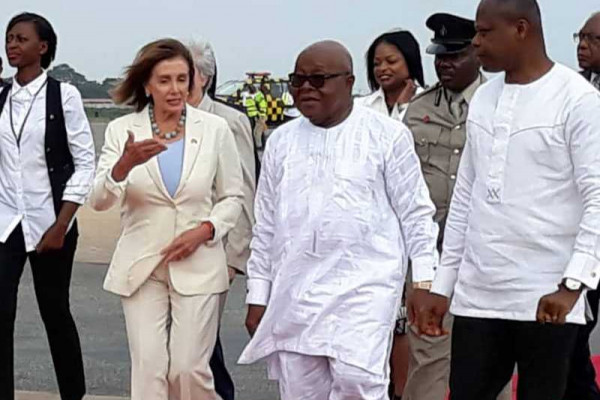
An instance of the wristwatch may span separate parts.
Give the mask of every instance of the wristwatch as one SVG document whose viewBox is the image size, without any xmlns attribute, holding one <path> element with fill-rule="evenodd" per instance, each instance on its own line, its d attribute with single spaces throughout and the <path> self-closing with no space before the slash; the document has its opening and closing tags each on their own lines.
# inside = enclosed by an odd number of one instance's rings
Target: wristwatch
<svg viewBox="0 0 600 400">
<path fill-rule="evenodd" d="M 580 290 L 582 286 L 582 282 L 579 281 L 571 278 L 567 278 L 563 280 L 562 285 L 563 287 L 569 291 L 573 292 L 578 291 Z"/>
<path fill-rule="evenodd" d="M 422 281 L 420 282 L 413 282 L 412 285 L 413 289 L 431 290 L 432 285 L 432 281 Z"/>
</svg>

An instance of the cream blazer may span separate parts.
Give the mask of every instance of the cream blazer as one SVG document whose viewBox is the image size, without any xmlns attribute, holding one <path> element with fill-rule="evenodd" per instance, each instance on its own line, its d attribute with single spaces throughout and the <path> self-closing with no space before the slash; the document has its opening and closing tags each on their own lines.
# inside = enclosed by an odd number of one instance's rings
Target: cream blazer
<svg viewBox="0 0 600 400">
<path fill-rule="evenodd" d="M 180 183 L 173 198 L 166 190 L 156 157 L 134 168 L 125 180 L 117 183 L 111 177 L 112 169 L 122 154 L 128 137 L 127 130 L 134 133 L 136 141 L 152 138 L 148 108 L 138 113 L 130 114 L 112 121 L 107 128 L 94 185 L 90 197 L 90 204 L 97 211 L 105 210 L 117 204 L 121 206 L 121 234 L 104 282 L 104 289 L 122 296 L 130 296 L 145 282 L 162 260 L 161 251 L 179 235 L 205 221 L 210 221 L 215 227 L 214 239 L 198 248 L 189 258 L 169 264 L 170 281 L 176 291 L 183 295 L 211 294 L 225 292 L 228 288 L 227 264 L 222 239 L 236 224 L 242 208 L 242 176 L 239 158 L 233 135 L 224 119 L 194 108 L 187 105 L 187 113 L 184 157 Z M 132 206 L 126 199 L 128 193 L 143 197 L 143 205 Z"/>
</svg>

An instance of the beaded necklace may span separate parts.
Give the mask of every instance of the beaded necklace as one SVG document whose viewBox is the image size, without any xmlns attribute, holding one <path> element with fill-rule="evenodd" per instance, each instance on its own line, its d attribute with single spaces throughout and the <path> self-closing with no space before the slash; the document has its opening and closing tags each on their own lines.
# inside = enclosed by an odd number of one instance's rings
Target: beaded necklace
<svg viewBox="0 0 600 400">
<path fill-rule="evenodd" d="M 150 103 L 149 112 L 151 127 L 154 135 L 158 136 L 164 139 L 169 140 L 176 137 L 179 133 L 183 132 L 185 124 L 186 118 L 186 108 L 184 107 L 176 128 L 174 131 L 163 133 L 162 134 L 158 125 L 155 119 L 154 106 Z"/>
</svg>

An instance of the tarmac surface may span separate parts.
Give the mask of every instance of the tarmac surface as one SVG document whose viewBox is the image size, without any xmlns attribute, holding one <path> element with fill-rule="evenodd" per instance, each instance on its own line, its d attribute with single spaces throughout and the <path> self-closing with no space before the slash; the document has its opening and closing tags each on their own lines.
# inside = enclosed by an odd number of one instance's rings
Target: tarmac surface
<svg viewBox="0 0 600 400">
<path fill-rule="evenodd" d="M 71 295 L 72 309 L 79 329 L 84 356 L 88 394 L 93 395 L 125 397 L 129 394 L 130 364 L 124 321 L 119 297 L 106 292 L 101 288 L 107 266 L 99 264 L 75 263 Z M 21 281 L 15 341 L 15 386 L 20 391 L 57 393 L 57 389 L 50 355 L 45 334 L 37 308 L 30 271 L 27 267 Z M 244 301 L 245 287 L 243 279 L 238 278 L 231 289 L 222 322 L 221 334 L 227 365 L 236 385 L 236 400 L 276 400 L 279 392 L 273 382 L 267 380 L 264 365 L 240 366 L 235 364 L 249 338 L 244 327 L 245 310 Z M 40 393 L 20 393 L 16 400 L 56 400 L 60 399 Z M 114 400 L 102 397 L 97 400 Z M 97 399 L 88 396 L 88 400 Z"/>
</svg>

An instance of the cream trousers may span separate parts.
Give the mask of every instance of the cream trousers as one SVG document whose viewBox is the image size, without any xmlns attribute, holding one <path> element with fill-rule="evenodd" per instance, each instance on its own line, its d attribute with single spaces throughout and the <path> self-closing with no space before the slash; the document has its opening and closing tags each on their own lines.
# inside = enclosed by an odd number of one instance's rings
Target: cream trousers
<svg viewBox="0 0 600 400">
<path fill-rule="evenodd" d="M 132 364 L 131 400 L 221 400 L 215 391 L 212 372 L 209 363 L 216 341 L 220 315 L 219 311 L 221 299 L 225 294 L 182 296 L 175 291 L 169 281 L 168 267 L 159 267 L 132 297 L 122 298 Z"/>
</svg>

